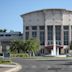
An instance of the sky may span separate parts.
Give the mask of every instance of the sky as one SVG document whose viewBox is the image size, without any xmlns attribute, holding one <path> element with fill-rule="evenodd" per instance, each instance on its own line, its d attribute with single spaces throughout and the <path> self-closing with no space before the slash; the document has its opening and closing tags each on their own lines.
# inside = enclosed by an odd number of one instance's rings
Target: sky
<svg viewBox="0 0 72 72">
<path fill-rule="evenodd" d="M 12 30 L 15 31 L 19 31 L 23 32 L 23 22 L 21 17 L 19 16 L 26 13 L 29 12 L 37 10 L 54 8 L 61 8 L 65 9 L 72 10 L 72 0 L 0 0 L 0 29 L 7 29 L 8 32 Z"/>
</svg>

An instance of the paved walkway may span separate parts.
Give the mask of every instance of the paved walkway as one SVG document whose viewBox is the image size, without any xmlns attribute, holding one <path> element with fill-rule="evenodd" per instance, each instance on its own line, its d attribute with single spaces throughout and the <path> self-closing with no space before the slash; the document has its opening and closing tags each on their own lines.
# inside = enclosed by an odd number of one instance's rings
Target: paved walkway
<svg viewBox="0 0 72 72">
<path fill-rule="evenodd" d="M 1 68 L 0 66 L 0 72 L 4 72 L 12 68 Z"/>
</svg>

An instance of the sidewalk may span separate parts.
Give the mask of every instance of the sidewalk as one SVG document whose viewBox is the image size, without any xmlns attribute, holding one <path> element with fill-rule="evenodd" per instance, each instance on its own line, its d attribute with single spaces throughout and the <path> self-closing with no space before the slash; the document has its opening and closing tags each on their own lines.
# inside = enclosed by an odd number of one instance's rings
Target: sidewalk
<svg viewBox="0 0 72 72">
<path fill-rule="evenodd" d="M 0 72 L 4 72 L 12 68 L 0 68 Z"/>
<path fill-rule="evenodd" d="M 38 56 L 40 57 L 36 57 L 24 58 L 26 60 L 72 60 L 72 57 L 46 57 Z"/>
<path fill-rule="evenodd" d="M 21 65 L 20 65 L 16 63 L 15 64 L 9 65 L 4 64 L 0 64 L 0 72 L 16 72 L 20 70 L 22 68 Z"/>
</svg>

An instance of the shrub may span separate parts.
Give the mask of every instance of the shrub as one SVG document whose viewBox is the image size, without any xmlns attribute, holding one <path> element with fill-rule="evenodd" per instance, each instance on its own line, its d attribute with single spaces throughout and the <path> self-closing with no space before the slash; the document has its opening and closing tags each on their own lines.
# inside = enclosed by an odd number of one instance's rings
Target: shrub
<svg viewBox="0 0 72 72">
<path fill-rule="evenodd" d="M 21 53 L 17 54 L 11 54 L 11 57 L 19 57 L 26 58 L 30 56 L 26 53 Z"/>
</svg>

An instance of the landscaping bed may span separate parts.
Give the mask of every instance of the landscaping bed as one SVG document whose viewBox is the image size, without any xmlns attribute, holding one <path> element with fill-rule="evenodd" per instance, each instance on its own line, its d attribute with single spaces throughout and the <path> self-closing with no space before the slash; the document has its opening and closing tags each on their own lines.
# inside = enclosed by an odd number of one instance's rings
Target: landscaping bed
<svg viewBox="0 0 72 72">
<path fill-rule="evenodd" d="M 0 58 L 0 64 L 11 64 L 12 63 L 10 59 L 6 60 L 7 59 Z"/>
<path fill-rule="evenodd" d="M 11 57 L 18 57 L 27 58 L 31 57 L 26 53 L 20 53 L 18 54 L 11 54 Z"/>
</svg>

